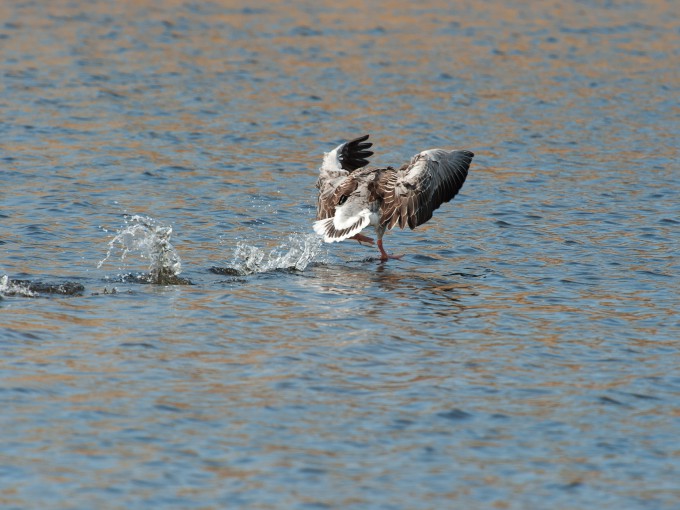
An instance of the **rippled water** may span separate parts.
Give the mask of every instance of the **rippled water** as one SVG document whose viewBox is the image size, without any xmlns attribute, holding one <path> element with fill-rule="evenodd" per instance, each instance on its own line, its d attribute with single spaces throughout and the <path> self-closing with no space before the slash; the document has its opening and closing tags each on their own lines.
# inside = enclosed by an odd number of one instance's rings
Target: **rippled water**
<svg viewBox="0 0 680 510">
<path fill-rule="evenodd" d="M 291 2 L 242 5 L 230 2 L 0 1 L 0 350 L 0 507 L 9 509 L 284 508 L 589 508 L 674 509 L 680 507 L 680 292 L 680 122 L 680 15 L 674 1 L 484 2 Z M 433 147 L 466 148 L 477 154 L 461 195 L 415 231 L 387 233 L 385 247 L 405 258 L 380 264 L 375 249 L 348 242 L 325 246 L 313 234 L 316 173 L 323 153 L 341 141 L 371 132 L 377 164 L 401 164 L 417 151 Z"/>
</svg>

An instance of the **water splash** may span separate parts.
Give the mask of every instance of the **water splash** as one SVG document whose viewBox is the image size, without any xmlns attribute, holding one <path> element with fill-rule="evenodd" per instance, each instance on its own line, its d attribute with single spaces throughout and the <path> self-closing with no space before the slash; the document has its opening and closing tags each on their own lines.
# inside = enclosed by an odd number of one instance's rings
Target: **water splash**
<svg viewBox="0 0 680 510">
<path fill-rule="evenodd" d="M 322 250 L 323 243 L 321 238 L 314 234 L 295 234 L 288 236 L 287 241 L 268 251 L 262 249 L 243 242 L 238 242 L 234 252 L 233 258 L 229 266 L 224 268 L 213 267 L 212 271 L 219 274 L 244 275 L 268 272 L 281 269 L 303 271 Z"/>
<path fill-rule="evenodd" d="M 9 279 L 8 275 L 3 275 L 0 279 L 0 296 L 12 296 L 33 297 L 37 297 L 39 293 L 32 291 L 25 282 L 17 282 Z"/>
<path fill-rule="evenodd" d="M 108 245 L 109 247 L 105 258 L 98 263 L 97 268 L 101 268 L 114 252 L 119 251 L 121 261 L 124 262 L 130 253 L 136 253 L 143 259 L 148 261 L 148 274 L 122 276 L 124 280 L 130 278 L 140 283 L 173 284 L 189 284 L 188 280 L 178 277 L 182 269 L 181 258 L 171 243 L 172 227 L 162 224 L 149 216 L 134 215 L 125 217 L 126 226 L 120 229 Z"/>
</svg>

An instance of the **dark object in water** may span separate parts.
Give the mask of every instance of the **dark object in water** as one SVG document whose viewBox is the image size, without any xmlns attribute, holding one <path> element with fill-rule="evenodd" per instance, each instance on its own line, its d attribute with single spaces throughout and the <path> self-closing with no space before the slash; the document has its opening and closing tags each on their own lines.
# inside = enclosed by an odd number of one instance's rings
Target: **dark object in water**
<svg viewBox="0 0 680 510">
<path fill-rule="evenodd" d="M 210 268 L 210 272 L 221 275 L 238 276 L 243 276 L 247 274 L 246 272 L 234 268 L 226 267 L 221 267 L 213 266 Z"/>
<path fill-rule="evenodd" d="M 149 273 L 129 274 L 125 275 L 120 279 L 123 281 L 130 281 L 135 283 L 144 284 L 169 285 L 194 285 L 191 281 L 185 278 L 180 277 L 167 268 L 161 268 L 160 270 Z"/>
<path fill-rule="evenodd" d="M 55 283 L 37 282 L 33 282 L 29 280 L 9 280 L 10 285 L 20 287 L 34 293 L 41 294 L 53 294 L 73 296 L 77 296 L 82 295 L 85 289 L 82 284 L 74 282 Z M 13 295 L 17 292 L 10 292 L 5 295 Z"/>
</svg>

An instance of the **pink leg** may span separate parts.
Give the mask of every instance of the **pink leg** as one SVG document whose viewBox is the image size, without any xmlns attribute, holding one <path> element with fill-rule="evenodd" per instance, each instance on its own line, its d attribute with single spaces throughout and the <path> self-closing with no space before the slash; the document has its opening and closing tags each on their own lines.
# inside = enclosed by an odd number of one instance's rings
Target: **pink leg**
<svg viewBox="0 0 680 510">
<path fill-rule="evenodd" d="M 404 256 L 402 255 L 390 255 L 384 250 L 382 242 L 382 239 L 378 239 L 377 245 L 380 251 L 381 255 L 380 261 L 386 261 L 390 259 L 395 259 L 399 260 Z"/>
<path fill-rule="evenodd" d="M 366 243 L 370 245 L 371 245 L 375 244 L 374 239 L 371 238 L 363 235 L 359 233 L 351 237 L 350 239 L 354 239 L 358 241 L 360 243 Z"/>
</svg>

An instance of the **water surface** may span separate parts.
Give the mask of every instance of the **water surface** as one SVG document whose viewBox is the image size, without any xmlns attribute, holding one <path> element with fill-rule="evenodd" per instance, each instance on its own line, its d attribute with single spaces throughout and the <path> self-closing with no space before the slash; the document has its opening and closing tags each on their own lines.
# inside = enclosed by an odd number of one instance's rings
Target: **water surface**
<svg viewBox="0 0 680 510">
<path fill-rule="evenodd" d="M 556 508 L 672 509 L 680 507 L 680 376 L 679 321 L 680 173 L 679 162 L 680 19 L 674 2 L 438 2 L 291 2 L 252 4 L 139 0 L 133 2 L 0 2 L 0 277 L 0 402 L 0 506 L 10 509 L 283 508 Z M 387 233 L 385 245 L 404 259 L 380 264 L 377 251 L 351 242 L 324 246 L 313 234 L 316 173 L 324 151 L 362 133 L 371 133 L 377 165 L 398 165 L 427 147 L 466 148 L 477 154 L 461 194 L 418 230 Z"/>
</svg>

